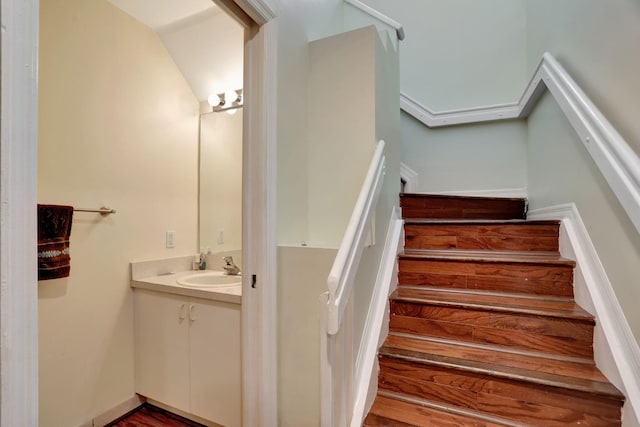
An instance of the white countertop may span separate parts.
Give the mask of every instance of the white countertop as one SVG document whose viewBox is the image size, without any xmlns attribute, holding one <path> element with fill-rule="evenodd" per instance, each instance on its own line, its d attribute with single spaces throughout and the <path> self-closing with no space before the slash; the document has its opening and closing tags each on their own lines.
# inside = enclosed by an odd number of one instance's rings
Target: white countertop
<svg viewBox="0 0 640 427">
<path fill-rule="evenodd" d="M 229 286 L 203 287 L 190 287 L 181 285 L 176 282 L 186 276 L 199 273 L 196 271 L 188 270 L 172 273 L 168 273 L 131 280 L 131 286 L 134 288 L 143 289 L 185 296 L 232 303 L 241 304 L 242 286 L 235 285 Z M 213 270 L 203 270 L 202 273 L 209 273 Z"/>
</svg>

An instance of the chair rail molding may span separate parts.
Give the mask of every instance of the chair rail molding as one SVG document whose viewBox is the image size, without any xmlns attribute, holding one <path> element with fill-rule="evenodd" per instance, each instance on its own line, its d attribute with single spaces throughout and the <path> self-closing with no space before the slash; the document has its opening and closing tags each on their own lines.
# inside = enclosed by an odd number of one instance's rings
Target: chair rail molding
<svg viewBox="0 0 640 427">
<path fill-rule="evenodd" d="M 576 299 L 579 304 L 593 307 L 597 321 L 597 328 L 601 328 L 604 334 L 595 334 L 594 350 L 597 363 L 606 375 L 619 380 L 627 398 L 624 406 L 631 405 L 630 409 L 638 422 L 640 418 L 640 348 L 635 339 L 591 239 L 575 204 L 572 203 L 533 210 L 528 213 L 527 218 L 540 220 L 549 219 L 562 220 L 560 242 L 561 255 L 577 260 L 575 279 Z M 618 370 L 611 375 L 606 370 L 613 366 Z M 587 294 L 589 300 L 581 301 L 581 295 Z M 601 350 L 599 345 L 608 349 L 608 353 Z"/>
<path fill-rule="evenodd" d="M 401 92 L 400 108 L 430 128 L 436 127 L 511 119 L 520 119 L 528 117 L 547 88 L 578 135 L 625 210 L 638 232 L 640 232 L 640 158 L 566 71 L 548 51 L 544 56 L 518 102 L 484 107 L 435 112 Z"/>
<path fill-rule="evenodd" d="M 390 18 L 378 11 L 373 8 L 358 0 L 343 0 L 348 4 L 358 9 L 374 18 L 379 21 L 382 22 L 391 27 L 396 31 L 396 35 L 399 41 L 404 40 L 405 36 L 404 30 L 402 25 L 394 20 Z"/>
</svg>

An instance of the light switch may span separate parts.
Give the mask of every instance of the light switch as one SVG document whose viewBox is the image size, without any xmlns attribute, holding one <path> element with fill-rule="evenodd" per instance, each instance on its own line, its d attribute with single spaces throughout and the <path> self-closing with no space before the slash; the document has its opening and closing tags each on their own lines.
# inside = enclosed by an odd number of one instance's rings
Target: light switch
<svg viewBox="0 0 640 427">
<path fill-rule="evenodd" d="M 166 231 L 166 248 L 173 248 L 175 247 L 175 243 L 176 231 L 174 230 L 170 230 Z"/>
</svg>

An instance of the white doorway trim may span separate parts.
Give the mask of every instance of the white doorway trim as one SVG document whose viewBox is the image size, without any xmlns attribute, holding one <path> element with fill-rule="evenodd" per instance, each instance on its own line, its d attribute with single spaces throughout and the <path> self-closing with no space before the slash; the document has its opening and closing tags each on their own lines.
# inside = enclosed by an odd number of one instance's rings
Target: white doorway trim
<svg viewBox="0 0 640 427">
<path fill-rule="evenodd" d="M 276 16 L 263 0 L 234 0 L 260 27 L 255 31 L 250 31 L 245 44 L 245 120 L 243 132 L 243 206 L 249 208 L 243 208 L 243 266 L 244 270 L 242 316 L 243 398 L 243 426 L 267 427 L 277 426 L 277 382 L 276 251 L 276 111 L 277 107 L 276 94 L 277 23 L 272 19 Z"/>
<path fill-rule="evenodd" d="M 38 18 L 39 4 L 37 0 L 0 0 L 1 33 L 0 128 L 0 316 L 0 425 L 34 427 L 38 426 L 38 342 L 36 246 L 37 158 L 37 94 Z"/>
</svg>

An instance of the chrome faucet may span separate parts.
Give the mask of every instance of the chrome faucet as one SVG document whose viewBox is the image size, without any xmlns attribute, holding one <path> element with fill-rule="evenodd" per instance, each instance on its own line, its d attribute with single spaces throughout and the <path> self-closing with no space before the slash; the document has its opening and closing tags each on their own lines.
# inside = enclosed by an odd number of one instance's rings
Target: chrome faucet
<svg viewBox="0 0 640 427">
<path fill-rule="evenodd" d="M 240 268 L 236 265 L 235 264 L 232 257 L 230 256 L 226 256 L 222 258 L 225 262 L 225 266 L 224 264 L 223 269 L 225 270 L 225 274 L 230 275 L 238 275 L 240 272 Z"/>
</svg>

